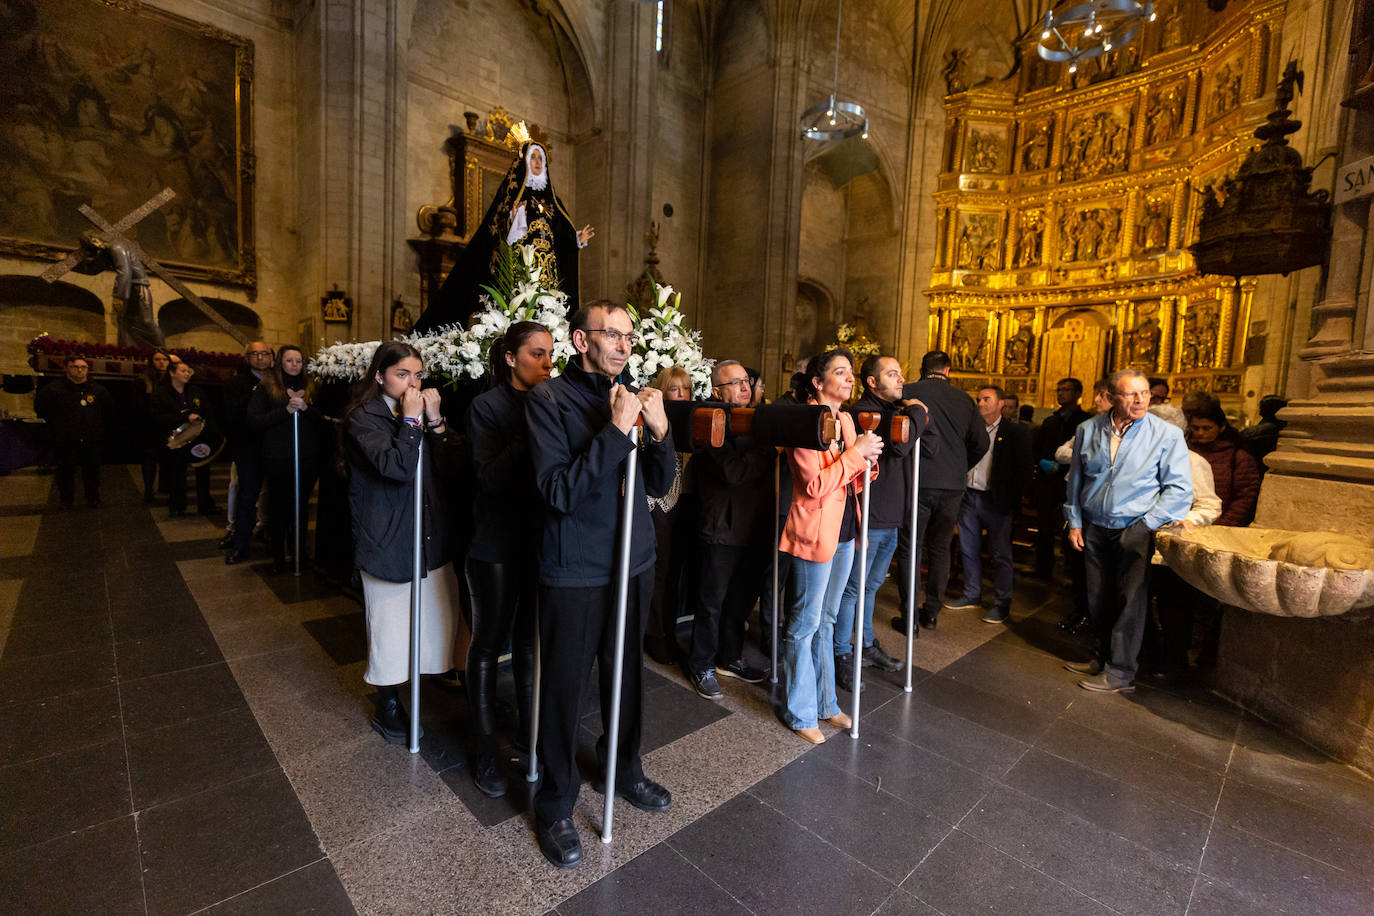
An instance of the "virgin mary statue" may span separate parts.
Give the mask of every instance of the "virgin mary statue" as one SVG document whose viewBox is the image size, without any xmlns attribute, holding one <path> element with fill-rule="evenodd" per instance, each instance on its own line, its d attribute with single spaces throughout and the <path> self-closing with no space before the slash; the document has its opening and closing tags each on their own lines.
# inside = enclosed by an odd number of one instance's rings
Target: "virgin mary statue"
<svg viewBox="0 0 1374 916">
<path fill-rule="evenodd" d="M 465 321 L 479 309 L 482 286 L 491 284 L 501 243 L 533 247 L 536 265 L 540 268 L 544 287 L 560 289 L 567 294 L 569 315 L 578 308 L 578 253 L 596 233 L 590 225 L 577 231 L 563 203 L 554 192 L 550 178 L 548 154 L 543 145 L 525 138 L 520 146 L 518 158 L 512 163 L 481 223 L 459 259 L 414 329 L 419 333 L 442 325 Z"/>
</svg>

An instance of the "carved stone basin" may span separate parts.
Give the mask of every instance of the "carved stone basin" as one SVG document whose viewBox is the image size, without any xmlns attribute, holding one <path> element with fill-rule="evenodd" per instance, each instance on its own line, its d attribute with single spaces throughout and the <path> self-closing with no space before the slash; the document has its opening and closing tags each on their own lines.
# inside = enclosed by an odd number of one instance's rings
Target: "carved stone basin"
<svg viewBox="0 0 1374 916">
<path fill-rule="evenodd" d="M 1191 532 L 1174 529 L 1159 532 L 1156 544 L 1168 566 L 1187 582 L 1228 605 L 1279 616 L 1307 618 L 1338 615 L 1356 609 L 1374 606 L 1374 544 L 1346 535 L 1327 532 L 1299 532 L 1264 528 L 1200 527 Z"/>
</svg>

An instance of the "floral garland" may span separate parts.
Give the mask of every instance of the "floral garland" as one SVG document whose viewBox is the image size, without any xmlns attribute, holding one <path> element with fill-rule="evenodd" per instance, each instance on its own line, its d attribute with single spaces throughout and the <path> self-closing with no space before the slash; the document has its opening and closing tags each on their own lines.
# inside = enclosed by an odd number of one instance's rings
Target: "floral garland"
<svg viewBox="0 0 1374 916">
<path fill-rule="evenodd" d="M 549 329 L 554 341 L 553 375 L 558 375 L 575 352 L 567 318 L 567 294 L 545 285 L 532 246 L 501 247 L 493 284 L 482 287 L 484 308 L 473 316 L 466 329 L 456 324 L 437 329 L 434 333 L 403 338 L 419 351 L 429 377 L 450 385 L 461 379 L 481 379 L 488 373 L 487 357 L 493 344 L 517 321 L 536 321 Z M 660 370 L 673 365 L 682 365 L 690 374 L 694 395 L 704 397 L 709 393 L 712 362 L 702 355 L 699 332 L 685 327 L 680 305 L 681 296 L 669 286 L 653 285 L 656 301 L 647 318 L 642 318 L 632 306 L 628 306 L 637 327 L 637 341 L 626 369 L 635 383 L 641 386 L 649 385 Z M 363 377 L 380 342 L 338 342 L 319 351 L 308 363 L 309 372 L 324 381 L 355 381 Z"/>
</svg>

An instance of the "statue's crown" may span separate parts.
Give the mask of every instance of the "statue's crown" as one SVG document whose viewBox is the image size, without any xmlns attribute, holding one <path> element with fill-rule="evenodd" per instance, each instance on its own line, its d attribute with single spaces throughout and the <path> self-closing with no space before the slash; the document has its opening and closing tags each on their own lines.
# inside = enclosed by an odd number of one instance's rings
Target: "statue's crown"
<svg viewBox="0 0 1374 916">
<path fill-rule="evenodd" d="M 526 143 L 530 141 L 531 137 L 525 121 L 521 120 L 510 128 L 505 138 L 506 145 L 513 150 L 517 151 Z"/>
</svg>

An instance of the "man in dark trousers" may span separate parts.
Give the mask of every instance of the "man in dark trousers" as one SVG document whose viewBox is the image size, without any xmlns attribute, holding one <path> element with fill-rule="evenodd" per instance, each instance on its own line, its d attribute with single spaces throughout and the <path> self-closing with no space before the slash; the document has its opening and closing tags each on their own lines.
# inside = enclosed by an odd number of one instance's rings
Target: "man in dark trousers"
<svg viewBox="0 0 1374 916">
<path fill-rule="evenodd" d="M 618 650 L 624 661 L 618 748 L 608 750 L 606 733 L 598 740 L 597 751 L 603 774 L 610 751 L 616 753 L 616 784 L 608 788 L 644 811 L 666 811 L 672 802 L 669 790 L 644 776 L 639 753 L 642 730 L 642 643 L 653 584 L 655 541 L 646 495 L 664 496 L 674 479 L 675 465 L 661 393 L 655 388 L 637 392 L 617 382 L 634 346 L 634 326 L 625 306 L 604 299 L 579 308 L 570 321 L 571 339 L 578 353 L 559 376 L 533 389 L 526 407 L 536 484 L 546 503 L 538 565 L 541 680 L 538 756 L 545 769 L 533 803 L 540 850 L 554 866 L 571 869 L 582 862 L 581 844 L 572 817 L 580 782 L 576 759 L 584 689 L 594 658 L 598 662 L 602 726 L 609 732 L 613 667 Z M 618 539 L 625 462 L 634 446 L 630 434 L 640 416 L 644 417 L 638 471 L 628 494 L 632 507 L 626 637 L 623 646 L 615 646 Z"/>
<path fill-rule="evenodd" d="M 1079 424 L 1088 419 L 1090 415 L 1080 406 L 1084 385 L 1078 378 L 1068 377 L 1059 380 L 1056 386 L 1057 409 L 1047 417 L 1036 432 L 1033 454 L 1037 462 L 1034 494 L 1037 530 L 1035 545 L 1035 575 L 1047 579 L 1053 574 L 1055 545 L 1064 528 L 1062 509 L 1065 497 L 1065 479 L 1068 468 L 1055 462 L 1055 451 L 1072 437 Z"/>
<path fill-rule="evenodd" d="M 744 622 L 761 592 L 760 570 L 767 567 L 772 520 L 772 473 L 777 450 L 770 446 L 758 446 L 748 435 L 729 439 L 720 447 L 697 452 L 692 461 L 700 510 L 701 570 L 698 608 L 694 616 L 691 645 L 683 667 L 695 691 L 705 699 L 717 700 L 723 696 L 716 673 L 751 683 L 762 683 L 767 673 L 743 662 Z M 748 372 L 737 360 L 718 361 L 712 372 L 713 397 L 727 404 L 741 408 L 750 404 L 751 388 Z"/>
<path fill-rule="evenodd" d="M 952 361 L 944 351 L 932 350 L 922 357 L 920 381 L 904 385 L 903 398 L 920 400 L 929 411 L 929 425 L 921 441 L 921 462 L 918 499 L 917 542 L 909 548 L 918 551 L 926 547 L 929 572 L 924 601 L 917 616 L 921 626 L 934 630 L 948 584 L 951 542 L 968 472 L 987 451 L 988 441 L 985 426 L 971 397 L 953 386 L 948 379 Z M 907 606 L 906 578 L 899 579 L 903 614 Z M 893 627 L 904 632 L 906 628 L 905 616 L 892 618 Z"/>
<path fill-rule="evenodd" d="M 963 597 L 945 607 L 957 610 L 981 608 L 983 531 L 986 530 L 988 551 L 993 564 L 994 605 L 981 619 L 988 623 L 1003 623 L 1009 618 L 1013 579 L 1012 552 L 1012 523 L 1021 506 L 1022 495 L 1031 470 L 1031 439 L 1028 427 L 1006 419 L 1002 409 L 1006 401 L 1002 388 L 986 386 L 978 390 L 976 405 L 986 429 L 989 449 L 969 472 L 958 518 L 959 537 L 964 577 Z"/>
<path fill-rule="evenodd" d="M 252 536 L 257 518 L 257 506 L 263 478 L 260 435 L 247 427 L 246 416 L 248 403 L 261 378 L 273 365 L 273 353 L 262 340 L 248 343 L 245 351 L 244 362 L 224 387 L 224 424 L 233 456 L 232 473 L 234 480 L 229 501 L 230 531 L 220 545 L 229 551 L 225 558 L 226 564 L 232 565 L 248 559 Z"/>
<path fill-rule="evenodd" d="M 858 592 L 859 563 L 856 558 L 841 599 L 834 631 L 835 672 L 837 684 L 846 691 L 853 691 L 853 670 L 852 645 L 855 613 L 862 596 L 863 627 L 862 665 L 889 671 L 899 670 L 903 665 L 884 651 L 874 638 L 872 623 L 876 594 L 886 576 L 898 543 L 900 530 L 907 526 L 910 511 L 912 479 L 911 452 L 917 438 L 923 434 L 928 422 L 928 411 L 919 400 L 903 400 L 902 393 L 905 382 L 899 361 L 892 357 L 874 354 L 867 357 L 859 369 L 865 394 L 850 408 L 857 422 L 858 414 L 866 412 L 880 413 L 886 418 L 905 413 L 911 420 L 911 438 L 905 443 L 892 442 L 886 435 L 884 449 L 878 460 L 879 475 L 872 483 L 873 490 L 870 496 L 865 592 L 861 597 Z"/>
<path fill-rule="evenodd" d="M 86 503 L 94 508 L 99 506 L 100 461 L 106 424 L 112 409 L 112 400 L 105 387 L 88 379 L 89 363 L 83 356 L 69 356 L 65 361 L 65 377 L 43 386 L 35 393 L 35 413 L 47 423 L 51 436 L 61 506 L 70 507 L 74 504 L 75 475 L 77 466 L 81 467 Z"/>
</svg>

